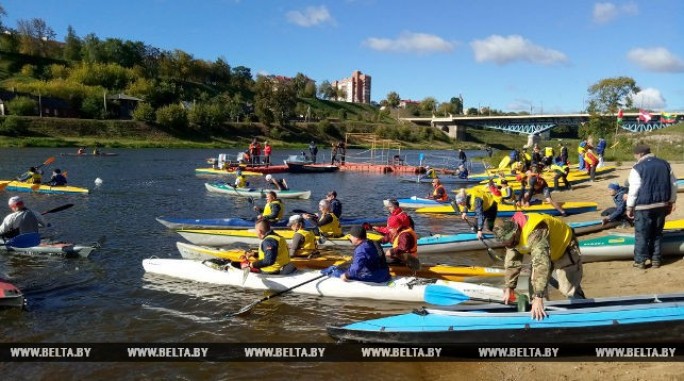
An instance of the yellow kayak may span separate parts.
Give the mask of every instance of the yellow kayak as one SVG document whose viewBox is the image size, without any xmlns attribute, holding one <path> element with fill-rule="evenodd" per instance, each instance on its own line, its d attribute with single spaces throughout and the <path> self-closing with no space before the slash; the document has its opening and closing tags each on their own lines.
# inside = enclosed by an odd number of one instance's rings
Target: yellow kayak
<svg viewBox="0 0 684 381">
<path fill-rule="evenodd" d="M 541 204 L 531 205 L 527 207 L 518 208 L 514 205 L 498 205 L 498 211 L 497 215 L 500 217 L 512 216 L 517 211 L 533 213 L 543 213 L 551 215 L 561 215 L 551 204 L 543 203 Z M 594 202 L 564 202 L 558 204 L 565 210 L 568 215 L 596 211 L 598 207 L 598 204 Z M 417 213 L 455 214 L 456 213 L 451 205 L 440 205 L 442 206 L 427 207 L 415 209 Z M 468 212 L 468 215 L 475 215 L 475 212 Z"/>
<path fill-rule="evenodd" d="M 684 219 L 680 219 L 678 220 L 666 221 L 664 227 L 665 230 L 684 230 Z"/>
<path fill-rule="evenodd" d="M 88 194 L 89 190 L 86 188 L 71 186 L 53 186 L 45 184 L 35 184 L 10 180 L 0 181 L 0 189 L 4 189 L 8 191 L 23 192 L 32 192 L 48 194 Z"/>
<path fill-rule="evenodd" d="M 175 231 L 190 242 L 197 245 L 211 246 L 215 247 L 236 244 L 258 245 L 261 241 L 253 229 L 246 230 L 244 229 L 183 229 Z M 347 235 L 340 237 L 317 237 L 319 240 L 319 247 L 353 247 Z M 290 241 L 295 233 L 291 230 L 275 230 L 276 233 Z M 384 237 L 379 234 L 368 232 L 368 238 L 374 240 L 380 240 Z"/>
<path fill-rule="evenodd" d="M 228 169 L 218 169 L 210 167 L 208 168 L 196 168 L 195 171 L 196 174 L 222 175 L 235 175 L 236 170 L 235 172 L 234 168 Z M 262 176 L 263 174 L 259 172 L 249 171 L 243 170 L 242 172 L 243 176 Z"/>
</svg>

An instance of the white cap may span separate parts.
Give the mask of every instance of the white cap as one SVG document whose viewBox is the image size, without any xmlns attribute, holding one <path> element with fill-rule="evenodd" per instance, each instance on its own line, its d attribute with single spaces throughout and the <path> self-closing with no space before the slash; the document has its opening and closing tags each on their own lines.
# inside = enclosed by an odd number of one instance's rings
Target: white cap
<svg viewBox="0 0 684 381">
<path fill-rule="evenodd" d="M 8 205 L 11 206 L 18 203 L 23 203 L 23 200 L 18 196 L 12 196 L 8 201 Z"/>
<path fill-rule="evenodd" d="M 296 214 L 291 216 L 290 215 L 289 220 L 287 226 L 291 226 L 298 223 L 302 222 L 302 216 L 298 214 Z"/>
<path fill-rule="evenodd" d="M 267 181 L 271 181 L 272 180 L 272 176 L 271 174 L 267 174 L 265 177 L 266 182 Z"/>
</svg>

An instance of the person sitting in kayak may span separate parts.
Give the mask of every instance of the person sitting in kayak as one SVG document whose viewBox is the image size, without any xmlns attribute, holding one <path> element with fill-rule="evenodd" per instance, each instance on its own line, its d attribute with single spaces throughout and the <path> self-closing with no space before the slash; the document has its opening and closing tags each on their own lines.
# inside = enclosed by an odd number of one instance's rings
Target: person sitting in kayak
<svg viewBox="0 0 684 381">
<path fill-rule="evenodd" d="M 531 197 L 536 194 L 542 194 L 546 202 L 551 204 L 563 217 L 567 216 L 567 214 L 561 206 L 551 198 L 551 191 L 546 180 L 539 175 L 537 168 L 533 168 L 528 170 L 525 177 L 518 175 L 517 178 L 521 183 L 521 192 L 520 197 L 517 203 L 518 206 L 529 207 Z"/>
<path fill-rule="evenodd" d="M 77 155 L 84 155 L 86 152 L 86 147 L 82 147 L 77 150 Z"/>
<path fill-rule="evenodd" d="M 580 251 L 572 228 L 558 218 L 544 214 L 516 212 L 511 219 L 498 219 L 494 228 L 495 237 L 506 246 L 504 292 L 503 301 L 506 305 L 514 300 L 514 293 L 522 267 L 524 253 L 531 255 L 532 270 L 530 280 L 530 291 L 532 299 L 531 308 L 531 318 L 540 320 L 547 316 L 544 307 L 544 299 L 547 295 L 547 287 L 553 271 L 558 282 L 558 290 L 569 299 L 585 299 L 581 284 L 583 271 Z"/>
<path fill-rule="evenodd" d="M 426 176 L 427 178 L 431 178 L 433 179 L 438 178 L 438 176 L 435 169 L 430 167 L 431 166 L 427 166 L 425 167 L 426 171 Z"/>
<path fill-rule="evenodd" d="M 64 176 L 59 168 L 55 168 L 57 169 L 54 169 L 50 180 L 47 184 L 51 186 L 66 186 L 67 184 L 67 180 L 65 176 Z"/>
<path fill-rule="evenodd" d="M 446 201 L 448 200 L 448 196 L 447 192 L 441 182 L 438 178 L 436 178 L 432 180 L 433 190 L 432 194 L 428 195 L 427 197 L 428 199 L 432 199 L 438 201 Z"/>
<path fill-rule="evenodd" d="M 274 178 L 271 174 L 267 174 L 265 177 L 266 182 L 270 185 L 276 189 L 281 190 L 289 190 L 289 188 L 285 179 L 284 178 L 278 179 Z"/>
<path fill-rule="evenodd" d="M 257 235 L 261 241 L 256 256 L 250 250 L 247 254 L 248 256 L 257 259 L 249 263 L 250 270 L 253 272 L 261 272 L 271 274 L 289 274 L 297 269 L 291 263 L 287 243 L 285 239 L 274 232 L 271 228 L 270 223 L 266 220 L 262 220 L 255 223 L 255 228 Z"/>
<path fill-rule="evenodd" d="M 26 179 L 22 181 L 29 183 L 34 184 L 41 184 L 42 180 L 42 173 L 38 169 L 34 167 L 30 167 L 27 173 L 22 178 L 26 177 Z"/>
<path fill-rule="evenodd" d="M 387 227 L 389 231 L 389 238 L 392 243 L 392 248 L 386 250 L 385 253 L 386 260 L 390 263 L 401 263 L 406 264 L 409 256 L 417 258 L 418 247 L 417 244 L 418 237 L 412 228 L 405 226 L 400 218 L 395 216 L 393 216 L 388 219 Z"/>
<path fill-rule="evenodd" d="M 246 180 L 245 176 L 243 174 L 242 170 L 238 168 L 236 172 L 236 177 L 234 185 L 235 188 L 246 188 L 249 184 Z"/>
<path fill-rule="evenodd" d="M 333 191 L 328 192 L 326 198 L 330 203 L 331 208 L 331 212 L 338 218 L 342 217 L 341 216 L 342 210 L 342 205 L 341 201 L 337 198 L 337 194 L 335 190 L 331 190 Z"/>
<path fill-rule="evenodd" d="M 609 208 L 604 212 L 610 212 L 602 218 L 602 225 L 615 221 L 629 221 L 631 224 L 631 220 L 626 216 L 626 205 L 628 190 L 626 187 L 622 187 L 617 183 L 610 183 L 608 186 L 609 192 L 615 204 L 615 208 Z"/>
<path fill-rule="evenodd" d="M 389 225 L 389 219 L 395 217 L 399 219 L 405 227 L 409 227 L 415 231 L 415 224 L 412 218 L 400 207 L 399 202 L 393 198 L 388 200 L 387 208 L 390 213 L 388 218 L 387 225 Z M 374 227 L 367 223 L 362 224 L 366 230 L 373 230 L 385 236 L 389 235 L 390 231 L 388 227 Z"/>
<path fill-rule="evenodd" d="M 284 212 L 284 206 L 281 200 L 277 199 L 277 195 L 274 191 L 270 191 L 266 193 L 266 203 L 262 211 L 258 206 L 254 206 L 254 210 L 261 213 L 257 217 L 257 221 L 266 220 L 272 222 L 277 222 L 283 218 Z"/>
<path fill-rule="evenodd" d="M 319 201 L 319 207 L 320 215 L 305 214 L 304 218 L 313 222 L 318 228 L 320 234 L 329 237 L 340 237 L 343 235 L 339 219 L 332 213 L 329 200 L 324 199 Z"/>
<path fill-rule="evenodd" d="M 332 277 L 338 277 L 344 281 L 351 281 L 353 280 L 366 282 L 383 283 L 388 282 L 391 278 L 390 272 L 384 256 L 374 243 L 367 239 L 366 230 L 361 226 L 353 226 L 349 233 L 350 241 L 355 246 L 351 266 L 346 270 L 340 269 L 335 266 L 331 266 L 320 271 L 324 275 L 328 275 Z"/>
<path fill-rule="evenodd" d="M 467 180 L 469 175 L 469 173 L 465 166 L 466 165 L 461 164 L 456 171 L 456 173 L 459 179 Z"/>
<path fill-rule="evenodd" d="M 508 181 L 504 178 L 500 180 L 501 186 L 500 190 L 501 196 L 501 200 L 502 204 L 513 205 L 515 204 L 514 193 L 511 187 L 508 183 Z"/>
<path fill-rule="evenodd" d="M 289 249 L 289 257 L 304 257 L 311 258 L 319 254 L 316 237 L 312 231 L 304 229 L 304 221 L 302 215 L 296 214 L 289 218 L 288 225 L 294 232 Z"/>
<path fill-rule="evenodd" d="M 8 201 L 8 205 L 12 212 L 12 213 L 6 216 L 0 226 L 0 236 L 5 239 L 12 238 L 20 234 L 31 233 L 38 233 L 40 228 L 50 226 L 42 215 L 31 210 L 26 207 L 21 197 L 17 196 L 13 196 Z"/>
<path fill-rule="evenodd" d="M 482 231 L 487 223 L 487 230 L 492 231 L 498 210 L 498 205 L 493 196 L 485 190 L 480 187 L 475 187 L 467 193 L 464 188 L 460 189 L 457 195 L 453 206 L 455 210 L 461 212 L 461 217 L 464 221 L 468 221 L 467 213 L 470 211 L 476 213 L 476 222 L 473 227 L 479 240 L 483 239 L 483 235 Z"/>
<path fill-rule="evenodd" d="M 95 147 L 92 153 L 94 155 L 100 155 L 101 152 L 100 151 L 97 147 Z"/>
</svg>

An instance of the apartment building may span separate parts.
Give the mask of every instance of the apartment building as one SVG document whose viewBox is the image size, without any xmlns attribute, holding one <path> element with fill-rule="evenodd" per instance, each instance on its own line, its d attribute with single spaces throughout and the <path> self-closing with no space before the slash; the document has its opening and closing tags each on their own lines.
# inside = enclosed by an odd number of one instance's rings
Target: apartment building
<svg viewBox="0 0 684 381">
<path fill-rule="evenodd" d="M 335 81 L 330 85 L 337 90 L 342 90 L 337 94 L 341 94 L 344 96 L 338 98 L 338 100 L 354 103 L 365 103 L 369 104 L 371 101 L 371 76 L 364 74 L 359 71 L 354 71 L 351 77 Z"/>
</svg>

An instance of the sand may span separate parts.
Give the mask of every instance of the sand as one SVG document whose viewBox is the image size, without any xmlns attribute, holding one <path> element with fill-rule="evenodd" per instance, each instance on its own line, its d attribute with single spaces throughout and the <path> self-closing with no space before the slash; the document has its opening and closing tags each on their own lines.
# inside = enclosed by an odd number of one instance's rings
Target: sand
<svg viewBox="0 0 684 381">
<path fill-rule="evenodd" d="M 519 361 L 515 362 L 480 362 L 424 364 L 425 379 L 436 380 L 468 379 L 472 381 L 479 380 L 665 380 L 684 379 L 684 363 L 660 362 L 534 362 Z M 584 265 L 584 276 L 582 287 L 588 297 L 621 296 L 644 294 L 684 292 L 684 260 L 679 257 L 666 257 L 663 266 L 658 269 L 639 270 L 632 267 L 632 260 L 590 263 Z M 621 184 L 627 179 L 632 163 L 627 163 L 614 171 L 603 176 L 595 182 L 576 185 L 571 192 L 554 192 L 551 197 L 559 201 L 595 201 L 599 204 L 598 212 L 589 213 L 568 217 L 567 221 L 580 221 L 600 218 L 600 211 L 614 205 L 607 191 L 608 184 L 612 181 L 617 181 Z M 684 193 L 679 193 L 676 208 L 668 219 L 684 219 Z M 672 164 L 673 170 L 678 177 L 684 176 L 684 164 Z M 551 299 L 562 299 L 562 294 L 551 292 Z M 579 238 L 598 236 L 607 233 L 603 232 Z M 630 232 L 628 228 L 615 231 Z"/>
</svg>

